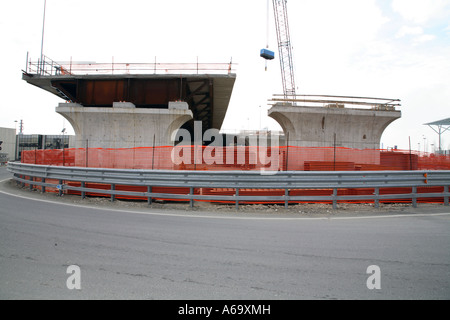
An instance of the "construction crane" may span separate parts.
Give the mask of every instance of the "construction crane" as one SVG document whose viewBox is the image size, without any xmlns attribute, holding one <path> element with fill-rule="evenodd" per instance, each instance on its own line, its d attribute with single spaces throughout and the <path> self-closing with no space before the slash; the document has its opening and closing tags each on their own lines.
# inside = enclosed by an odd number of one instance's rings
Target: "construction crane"
<svg viewBox="0 0 450 320">
<path fill-rule="evenodd" d="M 290 37 L 287 4 L 287 0 L 272 0 L 273 4 L 274 13 L 278 44 L 282 81 L 284 97 L 286 99 L 295 99 L 296 93 L 295 79 L 294 70 L 292 48 Z M 267 49 L 261 49 L 261 57 L 267 60 L 270 60 L 274 59 L 274 53 Z"/>
</svg>

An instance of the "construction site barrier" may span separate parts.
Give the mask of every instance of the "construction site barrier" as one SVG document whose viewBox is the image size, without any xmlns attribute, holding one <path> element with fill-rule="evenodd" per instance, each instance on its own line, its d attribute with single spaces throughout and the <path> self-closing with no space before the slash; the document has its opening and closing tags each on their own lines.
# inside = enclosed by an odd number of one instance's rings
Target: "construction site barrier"
<svg viewBox="0 0 450 320">
<path fill-rule="evenodd" d="M 238 170 L 253 171 L 265 170 L 276 171 L 382 171 L 437 170 L 450 170 L 450 155 L 443 155 L 401 150 L 355 149 L 336 147 L 296 147 L 292 146 L 268 147 L 233 146 L 225 147 L 184 146 L 153 147 L 122 149 L 92 149 L 34 150 L 22 152 L 22 163 L 58 166 L 69 166 L 97 168 L 171 170 L 220 171 Z"/>
<path fill-rule="evenodd" d="M 439 202 L 449 206 L 450 171 L 367 171 L 363 172 L 353 171 L 328 172 L 284 171 L 271 172 L 267 171 L 211 171 L 113 169 L 48 166 L 10 162 L 7 169 L 14 175 L 14 179 L 23 186 L 31 189 L 40 188 L 42 192 L 55 191 L 61 194 L 78 194 L 83 198 L 89 195 L 110 197 L 112 202 L 119 198 L 147 200 L 150 205 L 155 199 L 186 201 L 193 207 L 195 201 L 234 203 L 237 210 L 240 204 L 259 203 L 284 203 L 285 208 L 294 203 L 331 203 L 335 209 L 340 202 L 371 202 L 377 207 L 382 203 L 409 202 L 416 208 L 418 202 Z"/>
</svg>

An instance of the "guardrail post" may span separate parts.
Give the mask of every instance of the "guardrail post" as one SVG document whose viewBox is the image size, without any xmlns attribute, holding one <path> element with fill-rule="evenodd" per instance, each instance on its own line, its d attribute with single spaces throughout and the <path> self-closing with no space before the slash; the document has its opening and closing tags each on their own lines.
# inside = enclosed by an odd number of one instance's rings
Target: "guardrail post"
<svg viewBox="0 0 450 320">
<path fill-rule="evenodd" d="M 333 201 L 333 210 L 337 210 L 337 188 L 334 188 L 333 191 L 333 197 L 332 195 Z"/>
<path fill-rule="evenodd" d="M 151 196 L 148 196 L 147 201 L 148 201 L 148 205 L 152 206 L 150 205 L 152 205 L 152 201 L 153 201 Z M 152 193 L 152 188 L 153 187 L 149 186 L 147 187 L 147 191 L 149 194 Z"/>
<path fill-rule="evenodd" d="M 380 188 L 375 188 L 375 201 L 374 206 L 375 208 L 379 208 L 380 206 L 380 202 L 379 198 L 380 192 Z"/>
<path fill-rule="evenodd" d="M 46 193 L 46 189 L 45 185 L 42 185 L 41 189 L 42 193 Z M 43 184 L 44 183 L 46 182 L 46 178 L 42 178 L 41 180 Z"/>
<path fill-rule="evenodd" d="M 32 191 L 34 186 L 32 182 L 34 182 L 34 177 L 30 176 L 29 181 L 30 179 L 30 184 L 29 185 L 30 191 Z"/>
<path fill-rule="evenodd" d="M 449 186 L 444 186 L 444 192 L 446 195 L 444 197 L 444 204 L 445 206 L 449 206 L 449 195 L 448 197 L 449 190 Z"/>
<path fill-rule="evenodd" d="M 192 187 L 190 187 L 190 195 L 189 193 L 190 197 L 190 207 L 193 208 L 194 206 L 194 199 L 192 197 L 194 193 L 194 188 Z"/>
<path fill-rule="evenodd" d="M 236 210 L 239 210 L 239 188 L 236 188 L 235 194 L 236 200 L 235 206 Z"/>
<path fill-rule="evenodd" d="M 86 197 L 86 193 L 85 191 L 81 191 L 81 198 L 84 200 Z M 85 182 L 81 182 L 81 188 L 83 188 L 84 190 L 85 186 Z"/>
<path fill-rule="evenodd" d="M 116 184 L 111 184 L 111 192 L 112 190 L 111 197 L 111 202 L 114 202 L 115 200 L 115 196 L 114 192 L 116 188 L 115 185 Z"/>
<path fill-rule="evenodd" d="M 417 208 L 417 187 L 412 187 L 412 202 L 413 208 Z"/>
<path fill-rule="evenodd" d="M 285 209 L 288 209 L 289 205 L 289 189 L 285 189 Z"/>
<path fill-rule="evenodd" d="M 63 195 L 62 184 L 63 186 L 63 180 L 59 180 L 59 186 L 60 186 L 58 194 L 60 197 Z"/>
</svg>

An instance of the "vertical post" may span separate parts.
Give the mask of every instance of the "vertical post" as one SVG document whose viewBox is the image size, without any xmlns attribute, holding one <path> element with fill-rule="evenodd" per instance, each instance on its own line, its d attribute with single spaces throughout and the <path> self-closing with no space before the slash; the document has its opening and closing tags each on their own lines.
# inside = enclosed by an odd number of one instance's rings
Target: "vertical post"
<svg viewBox="0 0 450 320">
<path fill-rule="evenodd" d="M 17 135 L 17 129 L 16 132 L 16 137 L 15 152 L 15 161 L 18 161 L 19 159 L 19 135 Z"/>
<path fill-rule="evenodd" d="M 116 195 L 114 193 L 115 189 L 116 191 L 116 186 L 115 184 L 111 184 L 111 202 L 117 201 L 116 200 Z"/>
<path fill-rule="evenodd" d="M 289 189 L 286 188 L 285 191 L 285 209 L 288 209 L 289 205 Z"/>
<path fill-rule="evenodd" d="M 188 195 L 192 196 L 190 198 L 190 207 L 193 208 L 194 206 L 194 201 L 192 197 L 194 193 L 194 188 L 192 187 L 190 187 L 190 194 Z"/>
<path fill-rule="evenodd" d="M 43 25 L 42 30 L 41 50 L 41 52 L 40 61 L 42 65 L 41 67 L 41 71 L 43 71 L 44 65 L 44 57 L 43 53 L 44 41 L 45 25 L 46 9 L 46 0 L 44 2 Z"/>
<path fill-rule="evenodd" d="M 27 50 L 26 63 L 26 68 L 24 70 L 28 73 L 29 72 L 28 67 L 29 53 Z"/>
<path fill-rule="evenodd" d="M 111 197 L 111 202 L 114 202 L 115 200 L 115 194 L 112 192 L 114 192 L 116 188 L 115 184 L 111 184 L 111 192 L 112 190 Z"/>
<path fill-rule="evenodd" d="M 41 188 L 43 194 L 44 193 L 46 192 L 46 188 L 44 184 Z M 45 183 L 47 181 L 45 180 L 47 179 L 43 178 L 41 179 L 42 183 Z"/>
<path fill-rule="evenodd" d="M 411 143 L 411 139 L 409 135 L 409 156 L 410 164 L 410 168 L 411 172 L 413 170 L 412 163 L 412 158 Z"/>
<path fill-rule="evenodd" d="M 375 208 L 379 208 L 380 206 L 379 196 L 380 192 L 380 188 L 375 188 Z"/>
<path fill-rule="evenodd" d="M 449 186 L 444 186 L 444 192 L 446 195 L 444 197 L 444 204 L 445 206 L 449 206 L 449 198 L 448 194 L 449 190 Z"/>
<path fill-rule="evenodd" d="M 333 210 L 337 210 L 337 188 L 333 188 Z"/>
<path fill-rule="evenodd" d="M 152 193 L 152 188 L 153 187 L 149 186 L 147 187 L 147 191 L 149 194 Z M 148 196 L 148 205 L 151 205 L 152 203 L 152 197 L 150 196 Z"/>
<path fill-rule="evenodd" d="M 332 171 L 336 171 L 336 133 L 334 133 L 334 157 L 333 162 L 334 170 Z"/>
<path fill-rule="evenodd" d="M 63 195 L 62 184 L 63 186 L 63 181 L 61 180 L 59 180 L 59 187 L 60 185 L 59 192 L 58 193 L 60 197 Z"/>
<path fill-rule="evenodd" d="M 155 146 L 155 133 L 153 137 L 153 141 L 152 156 L 152 170 L 154 170 L 154 162 Z"/>
<path fill-rule="evenodd" d="M 413 208 L 417 208 L 417 187 L 412 187 L 412 202 Z"/>
<path fill-rule="evenodd" d="M 86 162 L 85 160 L 86 167 L 89 167 L 88 161 L 89 143 L 88 139 L 86 139 L 86 153 L 85 151 Z"/>
<path fill-rule="evenodd" d="M 235 206 L 236 210 L 239 210 L 239 188 L 236 188 L 235 194 L 236 200 Z"/>
<path fill-rule="evenodd" d="M 32 182 L 34 181 L 34 177 L 30 176 L 29 181 L 30 179 L 30 184 L 29 185 L 30 191 L 32 191 L 34 186 Z"/>
<path fill-rule="evenodd" d="M 286 171 L 289 171 L 289 166 L 288 168 L 289 162 L 289 142 L 290 144 L 289 139 L 289 132 L 287 132 L 286 139 Z"/>
<path fill-rule="evenodd" d="M 81 191 L 81 198 L 84 200 L 86 197 L 86 193 L 83 189 L 83 191 Z M 85 186 L 85 182 L 81 182 L 81 188 L 83 188 L 84 190 Z"/>
</svg>

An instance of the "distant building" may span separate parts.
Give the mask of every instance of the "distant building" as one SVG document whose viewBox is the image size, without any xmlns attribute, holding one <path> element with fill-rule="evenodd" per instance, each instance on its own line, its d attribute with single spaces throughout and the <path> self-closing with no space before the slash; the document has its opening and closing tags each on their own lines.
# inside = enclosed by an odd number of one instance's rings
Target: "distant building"
<svg viewBox="0 0 450 320">
<path fill-rule="evenodd" d="M 5 128 L 0 128 L 0 141 L 2 142 L 0 145 L 1 150 L 0 151 L 0 165 L 1 165 L 9 161 L 14 159 L 15 155 L 15 148 L 16 144 L 15 139 L 15 129 Z"/>
<path fill-rule="evenodd" d="M 32 150 L 53 149 L 65 149 L 73 147 L 73 143 L 74 137 L 67 135 L 42 135 L 36 134 L 30 135 L 18 134 L 16 140 L 17 138 L 17 146 L 15 154 L 15 159 L 20 161 L 21 157 L 22 151 Z"/>
</svg>

